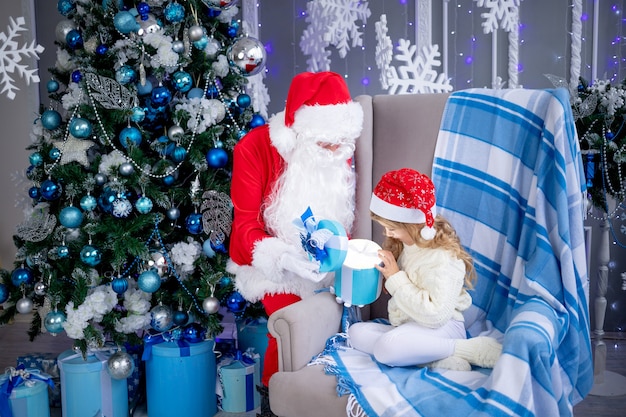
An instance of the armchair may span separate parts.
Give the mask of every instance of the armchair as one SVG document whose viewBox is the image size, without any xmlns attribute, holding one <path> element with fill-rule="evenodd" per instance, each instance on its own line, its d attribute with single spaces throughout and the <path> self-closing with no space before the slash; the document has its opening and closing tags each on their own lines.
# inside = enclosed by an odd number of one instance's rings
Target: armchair
<svg viewBox="0 0 626 417">
<path fill-rule="evenodd" d="M 386 171 L 407 167 L 431 174 L 437 188 L 438 210 L 451 221 L 474 259 L 479 277 L 474 294 L 474 305 L 465 313 L 467 335 L 490 334 L 502 340 L 505 352 L 494 369 L 463 373 L 417 370 L 415 392 L 437 392 L 436 403 L 426 401 L 408 415 L 453 415 L 572 415 L 573 406 L 589 392 L 593 381 L 587 303 L 583 284 L 586 280 L 582 215 L 582 165 L 566 90 L 481 90 L 439 94 L 357 97 L 364 110 L 364 130 L 357 143 L 357 219 L 352 237 L 382 241 L 382 231 L 370 221 L 368 207 L 373 185 Z M 268 329 L 278 339 L 280 371 L 271 378 L 269 389 L 271 410 L 280 417 L 346 416 L 348 407 L 355 416 L 354 397 L 338 396 L 337 377 L 326 374 L 324 365 L 308 365 L 312 357 L 324 351 L 326 340 L 340 330 L 342 308 L 330 293 L 320 293 L 276 312 L 269 318 Z M 382 295 L 376 302 L 362 309 L 363 319 L 386 317 L 387 296 Z M 375 405 L 365 404 L 365 413 L 379 414 Z"/>
</svg>

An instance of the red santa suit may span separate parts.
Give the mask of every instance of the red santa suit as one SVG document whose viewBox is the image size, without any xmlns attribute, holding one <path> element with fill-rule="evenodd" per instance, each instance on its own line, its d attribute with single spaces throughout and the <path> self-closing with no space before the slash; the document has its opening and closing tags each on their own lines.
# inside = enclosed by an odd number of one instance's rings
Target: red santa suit
<svg viewBox="0 0 626 417">
<path fill-rule="evenodd" d="M 355 175 L 348 162 L 353 155 L 355 141 L 362 129 L 363 115 L 360 105 L 352 101 L 347 87 L 341 75 L 330 72 L 298 74 L 292 81 L 288 95 L 285 110 L 271 117 L 268 123 L 249 132 L 234 148 L 231 196 L 234 208 L 234 218 L 230 238 L 228 271 L 234 274 L 236 288 L 248 301 L 255 302 L 261 300 L 268 314 L 313 294 L 316 290 L 330 285 L 332 274 L 320 274 L 318 262 L 310 260 L 301 245 L 300 232 L 294 223 L 309 206 L 317 220 L 325 219 L 338 221 L 350 232 L 354 217 Z M 278 370 L 276 340 L 271 335 L 266 353 L 262 383 L 267 386 L 270 376 Z"/>
</svg>

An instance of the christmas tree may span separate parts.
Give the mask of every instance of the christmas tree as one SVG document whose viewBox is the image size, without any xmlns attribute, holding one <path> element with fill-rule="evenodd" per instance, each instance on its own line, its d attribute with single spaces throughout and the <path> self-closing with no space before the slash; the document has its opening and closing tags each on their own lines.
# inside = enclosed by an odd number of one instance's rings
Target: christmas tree
<svg viewBox="0 0 626 417">
<path fill-rule="evenodd" d="M 225 270 L 232 211 L 229 193 L 232 148 L 250 128 L 266 123 L 251 105 L 251 97 L 244 92 L 248 77 L 262 71 L 266 55 L 259 41 L 242 33 L 236 2 L 220 0 L 58 0 L 58 10 L 64 17 L 56 27 L 57 61 L 47 84 L 50 102 L 35 122 L 27 177 L 33 184 L 29 191 L 33 204 L 14 236 L 17 253 L 14 269 L 1 271 L 0 302 L 10 301 L 0 317 L 0 323 L 6 323 L 14 314 L 35 311 L 30 336 L 34 339 L 43 329 L 53 334 L 66 333 L 83 351 L 106 342 L 140 344 L 143 331 L 212 336 L 221 332 L 219 309 L 221 304 L 242 315 L 246 303 L 233 289 L 231 278 Z"/>
</svg>

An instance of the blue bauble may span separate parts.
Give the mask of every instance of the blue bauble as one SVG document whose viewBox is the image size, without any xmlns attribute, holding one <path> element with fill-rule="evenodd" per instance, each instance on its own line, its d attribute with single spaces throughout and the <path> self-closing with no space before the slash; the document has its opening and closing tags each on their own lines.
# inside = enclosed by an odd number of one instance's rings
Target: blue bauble
<svg viewBox="0 0 626 417">
<path fill-rule="evenodd" d="M 83 219 L 83 214 L 81 210 L 73 206 L 69 206 L 62 209 L 59 215 L 59 220 L 62 225 L 68 228 L 75 228 L 79 227 L 82 223 Z"/>
<path fill-rule="evenodd" d="M 113 279 L 111 283 L 111 287 L 115 293 L 120 294 L 124 293 L 128 288 L 128 281 L 126 278 L 122 277 L 118 277 Z"/>
<path fill-rule="evenodd" d="M 49 157 L 54 160 L 56 160 L 61 157 L 61 152 L 58 148 L 54 147 L 50 149 L 49 153 Z"/>
<path fill-rule="evenodd" d="M 165 19 L 172 23 L 176 23 L 180 22 L 184 19 L 185 15 L 185 11 L 183 6 L 176 2 L 172 2 L 165 7 L 164 12 Z"/>
<path fill-rule="evenodd" d="M 138 147 L 141 143 L 142 139 L 141 131 L 137 128 L 130 126 L 132 127 L 127 127 L 123 129 L 118 136 L 120 142 L 126 149 L 130 145 Z"/>
<path fill-rule="evenodd" d="M 8 287 L 4 283 L 0 283 L 0 304 L 1 304 L 7 301 L 9 297 L 9 291 Z"/>
<path fill-rule="evenodd" d="M 207 93 L 206 94 L 208 98 L 212 98 L 214 99 L 219 97 L 219 90 L 216 86 L 212 85 L 207 89 Z"/>
<path fill-rule="evenodd" d="M 228 155 L 226 151 L 222 148 L 212 148 L 207 152 L 206 159 L 209 166 L 213 168 L 221 168 L 225 166 L 228 162 Z"/>
<path fill-rule="evenodd" d="M 57 9 L 59 13 L 66 17 L 73 13 L 76 9 L 76 7 L 73 1 L 71 0 L 59 0 L 57 3 Z"/>
<path fill-rule="evenodd" d="M 135 18 L 131 12 L 127 11 L 119 11 L 114 18 L 114 25 L 116 29 L 120 32 L 124 34 L 128 34 L 134 31 L 138 31 L 140 29 L 140 25 L 136 22 Z"/>
<path fill-rule="evenodd" d="M 80 83 L 80 82 L 82 79 L 82 74 L 80 70 L 74 70 L 71 74 L 71 80 L 75 83 Z"/>
<path fill-rule="evenodd" d="M 92 132 L 92 126 L 89 120 L 79 117 L 71 119 L 69 127 L 69 131 L 73 136 L 77 138 L 82 139 L 86 138 L 90 136 Z"/>
<path fill-rule="evenodd" d="M 106 55 L 109 50 L 109 48 L 108 46 L 104 44 L 101 44 L 97 46 L 95 51 L 97 55 L 102 56 Z"/>
<path fill-rule="evenodd" d="M 29 157 L 30 164 L 34 166 L 38 166 L 42 164 L 43 162 L 43 158 L 39 152 L 33 152 Z"/>
<path fill-rule="evenodd" d="M 169 174 L 171 175 L 166 175 L 163 179 L 163 181 L 164 185 L 169 186 L 173 185 L 174 184 L 176 180 L 176 176 Z"/>
<path fill-rule="evenodd" d="M 38 199 L 41 197 L 41 193 L 39 188 L 35 186 L 31 187 L 30 187 L 28 192 L 30 197 L 33 199 Z"/>
<path fill-rule="evenodd" d="M 254 114 L 251 119 L 250 123 L 249 123 L 251 128 L 253 128 L 261 126 L 265 124 L 265 120 L 262 116 L 258 114 Z"/>
<path fill-rule="evenodd" d="M 69 247 L 65 245 L 64 245 L 57 247 L 57 254 L 59 257 L 60 258 L 67 258 L 69 255 Z"/>
<path fill-rule="evenodd" d="M 237 105 L 241 108 L 246 108 L 250 106 L 251 102 L 251 97 L 247 94 L 243 93 L 238 95 L 236 101 L 237 101 Z"/>
<path fill-rule="evenodd" d="M 160 288 L 161 282 L 161 278 L 156 270 L 157 269 L 149 269 L 149 270 L 142 272 L 139 276 L 137 281 L 139 289 L 147 293 L 152 293 L 156 291 Z"/>
<path fill-rule="evenodd" d="M 151 199 L 147 197 L 140 197 L 135 204 L 135 207 L 139 213 L 143 214 L 147 214 L 151 211 L 153 207 L 153 203 Z"/>
<path fill-rule="evenodd" d="M 90 195 L 85 195 L 87 196 L 82 197 L 80 201 L 80 205 L 83 210 L 88 211 L 92 211 L 97 205 L 97 203 L 96 198 Z"/>
<path fill-rule="evenodd" d="M 51 109 L 43 112 L 41 116 L 41 123 L 43 127 L 49 130 L 53 130 L 59 127 L 62 119 L 60 114 L 56 111 Z"/>
<path fill-rule="evenodd" d="M 189 233 L 194 234 L 200 234 L 203 230 L 202 219 L 202 215 L 198 213 L 193 213 L 186 217 L 186 227 Z"/>
<path fill-rule="evenodd" d="M 115 76 L 116 81 L 123 85 L 132 83 L 136 81 L 137 77 L 137 73 L 133 67 L 129 65 L 124 65 L 116 71 Z"/>
<path fill-rule="evenodd" d="M 80 254 L 80 258 L 82 262 L 83 262 L 89 266 L 95 266 L 101 263 L 102 257 L 101 250 L 91 245 L 85 245 L 81 250 Z"/>
<path fill-rule="evenodd" d="M 171 309 L 167 306 L 162 305 L 158 305 L 153 307 L 151 311 L 151 321 L 150 323 L 153 329 L 159 332 L 164 332 L 168 330 L 172 327 L 173 323 L 173 313 Z"/>
<path fill-rule="evenodd" d="M 177 220 L 180 216 L 180 210 L 176 207 L 170 207 L 166 212 L 166 216 L 171 220 Z"/>
<path fill-rule="evenodd" d="M 18 287 L 22 284 L 30 284 L 33 280 L 33 274 L 31 270 L 27 268 L 20 267 L 14 270 L 11 274 L 11 280 L 14 286 Z"/>
<path fill-rule="evenodd" d="M 138 83 L 136 84 L 137 92 L 138 95 L 142 96 L 146 95 L 151 94 L 152 90 L 153 90 L 153 86 L 150 80 L 145 80 L 145 84 Z"/>
<path fill-rule="evenodd" d="M 51 80 L 49 81 L 48 81 L 46 86 L 47 90 L 49 93 L 53 93 L 59 90 L 60 84 L 55 80 Z"/>
<path fill-rule="evenodd" d="M 242 295 L 238 291 L 234 291 L 227 297 L 226 304 L 227 308 L 232 312 L 236 314 L 242 313 L 245 309 L 246 305 L 246 301 Z"/>
<path fill-rule="evenodd" d="M 227 30 L 227 34 L 230 38 L 234 38 L 238 35 L 239 29 L 239 27 L 234 25 L 230 25 Z"/>
<path fill-rule="evenodd" d="M 172 94 L 166 87 L 162 86 L 158 86 L 152 90 L 151 95 L 151 102 L 153 106 L 158 107 L 165 106 L 169 104 L 172 98 Z"/>
<path fill-rule="evenodd" d="M 198 343 L 204 340 L 206 335 L 206 330 L 198 323 L 193 322 L 184 327 L 184 331 L 185 339 L 186 340 L 192 343 Z"/>
<path fill-rule="evenodd" d="M 81 33 L 76 29 L 72 29 L 67 33 L 66 38 L 66 43 L 68 47 L 75 50 L 75 49 L 79 49 L 83 47 L 83 38 Z"/>
<path fill-rule="evenodd" d="M 187 98 L 192 99 L 197 98 L 201 98 L 204 96 L 204 92 L 203 89 L 196 87 L 195 88 L 191 88 L 187 94 Z"/>
<path fill-rule="evenodd" d="M 193 44 L 196 49 L 203 50 L 205 49 L 207 45 L 209 40 L 207 36 L 205 35 L 204 34 L 201 38 L 196 41 L 193 42 Z"/>
<path fill-rule="evenodd" d="M 61 311 L 56 311 L 56 310 L 48 313 L 44 319 L 44 326 L 49 333 L 53 334 L 57 334 L 64 331 L 63 324 L 66 320 L 65 314 Z"/>
<path fill-rule="evenodd" d="M 179 91 L 183 93 L 187 92 L 191 89 L 193 85 L 193 81 L 192 76 L 188 73 L 184 71 L 176 71 L 172 76 L 172 80 L 174 88 Z"/>
<path fill-rule="evenodd" d="M 171 155 L 174 162 L 178 163 L 184 160 L 187 154 L 187 152 L 185 148 L 181 146 L 176 146 L 173 150 Z"/>
<path fill-rule="evenodd" d="M 41 194 L 44 199 L 50 201 L 58 199 L 62 193 L 62 186 L 57 182 L 53 180 L 49 179 L 42 182 L 40 189 Z"/>
<path fill-rule="evenodd" d="M 184 325 L 188 322 L 189 318 L 189 314 L 185 311 L 179 309 L 173 313 L 173 321 L 175 325 L 180 326 Z"/>
<path fill-rule="evenodd" d="M 203 247 L 203 252 L 207 257 L 212 258 L 214 257 L 216 253 L 213 248 L 210 240 L 208 239 L 204 241 L 203 244 L 202 249 Z"/>
<path fill-rule="evenodd" d="M 132 113 L 130 117 L 130 119 L 134 122 L 138 123 L 144 120 L 145 118 L 146 112 L 144 108 L 136 106 L 131 109 Z"/>
<path fill-rule="evenodd" d="M 147 16 L 150 11 L 150 5 L 145 2 L 141 2 L 137 4 L 136 9 L 138 13 L 142 18 L 143 20 L 147 20 L 148 19 L 143 19 L 144 16 Z"/>
</svg>

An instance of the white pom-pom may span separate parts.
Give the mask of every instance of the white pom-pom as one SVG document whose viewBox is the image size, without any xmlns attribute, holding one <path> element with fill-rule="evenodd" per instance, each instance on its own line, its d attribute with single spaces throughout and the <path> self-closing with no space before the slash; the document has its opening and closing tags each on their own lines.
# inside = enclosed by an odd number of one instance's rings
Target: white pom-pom
<svg viewBox="0 0 626 417">
<path fill-rule="evenodd" d="M 432 227 L 424 226 L 420 232 L 421 237 L 426 240 L 432 240 L 435 236 L 436 232 L 434 228 Z"/>
</svg>

